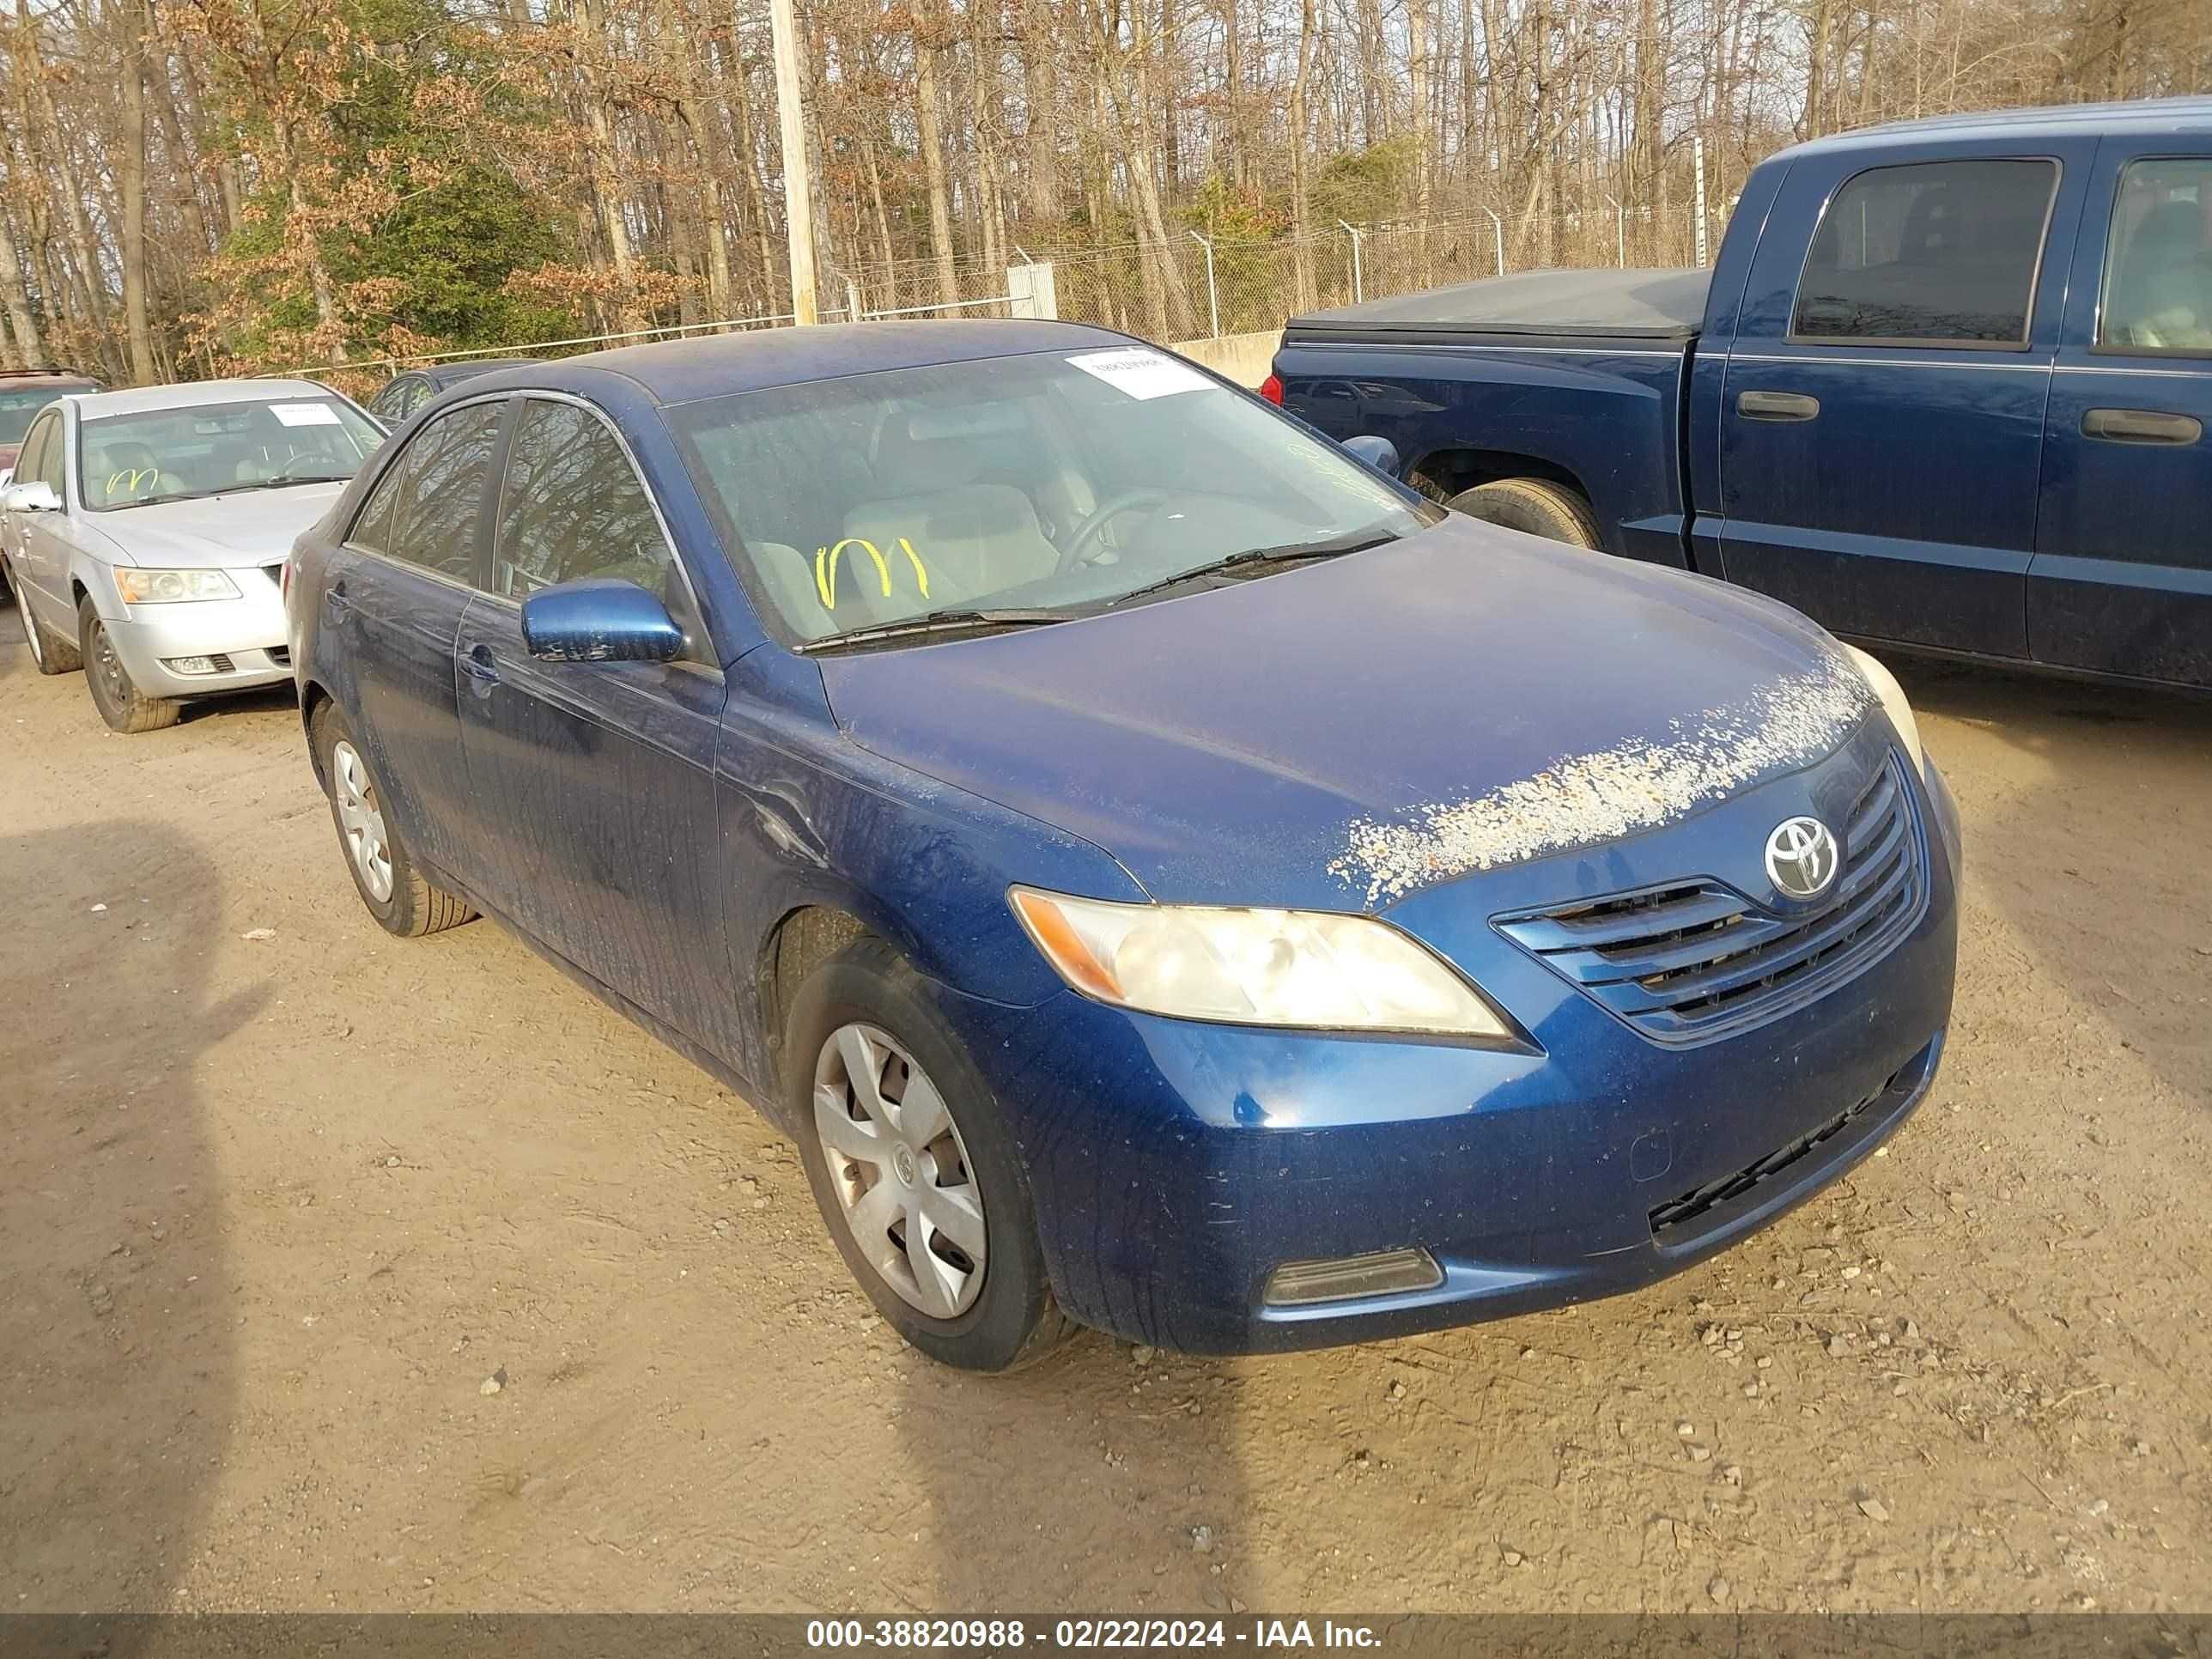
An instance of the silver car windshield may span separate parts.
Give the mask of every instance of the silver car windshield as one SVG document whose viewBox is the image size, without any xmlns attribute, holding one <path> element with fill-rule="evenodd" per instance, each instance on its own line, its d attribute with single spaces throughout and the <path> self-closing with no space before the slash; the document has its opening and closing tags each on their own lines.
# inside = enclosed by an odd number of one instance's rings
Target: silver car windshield
<svg viewBox="0 0 2212 1659">
<path fill-rule="evenodd" d="M 349 478 L 384 440 L 380 428 L 349 405 L 332 398 L 306 396 L 193 405 L 83 420 L 81 427 L 79 488 L 83 504 L 90 511 L 106 512 L 251 489 L 278 488 Z"/>
<path fill-rule="evenodd" d="M 665 410 L 747 586 L 788 633 L 805 643 L 968 609 L 1079 613 L 1258 550 L 1337 551 L 1413 533 L 1437 516 L 1333 445 L 1173 358 L 1133 346 L 1038 354 L 889 371 L 735 394 Z"/>
</svg>

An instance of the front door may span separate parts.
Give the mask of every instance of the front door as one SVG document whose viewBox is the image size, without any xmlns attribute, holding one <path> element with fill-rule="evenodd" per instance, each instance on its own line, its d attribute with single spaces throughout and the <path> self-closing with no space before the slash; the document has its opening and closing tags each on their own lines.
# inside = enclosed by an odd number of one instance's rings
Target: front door
<svg viewBox="0 0 2212 1659">
<path fill-rule="evenodd" d="M 519 926 L 628 1000 L 712 1050 L 738 1054 L 725 942 L 714 765 L 725 690 L 687 580 L 650 496 L 620 439 L 598 412 L 576 401 L 532 396 L 520 405 L 497 513 L 489 589 L 471 604 L 458 641 L 461 721 L 471 789 L 489 847 L 488 899 Z M 661 596 L 694 645 L 684 659 L 670 664 L 543 662 L 532 659 L 523 640 L 520 603 L 538 589 L 590 576 L 633 580 Z"/>
<path fill-rule="evenodd" d="M 7 514 L 5 548 L 17 593 L 16 603 L 43 619 L 49 629 L 69 641 L 77 638 L 77 620 L 68 598 L 70 589 L 68 568 L 70 549 L 67 533 L 64 426 L 58 409 L 41 413 L 26 434 L 12 482 L 46 483 L 64 508 L 49 512 L 20 511 Z"/>
<path fill-rule="evenodd" d="M 494 473 L 504 403 L 497 399 L 462 405 L 424 426 L 379 480 L 348 532 L 345 553 L 326 575 L 320 627 L 344 635 L 347 648 L 332 655 L 349 665 L 352 683 L 337 688 L 380 790 L 397 816 L 400 830 L 421 859 L 473 891 L 478 880 L 472 823 L 477 806 L 470 799 L 456 701 L 454 644 L 477 571 L 484 528 L 486 488 Z"/>
<path fill-rule="evenodd" d="M 2043 509 L 2027 588 L 2029 643 L 2037 662 L 2095 672 L 2212 686 L 2212 139 L 2166 137 L 2159 141 L 2107 139 L 2099 152 L 2050 406 L 2043 460 Z"/>
<path fill-rule="evenodd" d="M 2044 414 L 2063 294 L 2064 252 L 2090 145 L 2079 156 L 1965 154 L 1912 164 L 1856 169 L 1848 151 L 1798 162 L 1761 239 L 1726 369 L 1721 419 L 1722 557 L 1728 579 L 1786 600 L 1840 634 L 2008 657 L 2027 655 L 2026 577 L 2033 550 Z"/>
</svg>

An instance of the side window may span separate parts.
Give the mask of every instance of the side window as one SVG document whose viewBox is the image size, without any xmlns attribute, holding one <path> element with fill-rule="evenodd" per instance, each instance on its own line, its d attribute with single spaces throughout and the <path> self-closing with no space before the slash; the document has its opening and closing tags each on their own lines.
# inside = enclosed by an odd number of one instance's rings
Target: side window
<svg viewBox="0 0 2212 1659">
<path fill-rule="evenodd" d="M 500 507 L 495 552 L 494 592 L 520 599 L 539 588 L 589 576 L 633 581 L 663 597 L 678 623 L 697 638 L 689 593 L 647 491 L 612 432 L 596 416 L 574 404 L 535 399 L 526 402 L 512 444 Z"/>
<path fill-rule="evenodd" d="M 15 475 L 25 483 L 43 478 L 47 454 L 55 445 L 55 438 L 58 429 L 58 419 L 52 415 L 39 418 L 27 435 L 20 451 Z"/>
<path fill-rule="evenodd" d="M 2057 163 L 2040 160 L 1973 160 L 1873 168 L 1852 177 L 1832 198 L 1808 252 L 1792 318 L 1791 337 L 1805 340 L 2024 345 L 2047 220 L 2059 177 Z"/>
<path fill-rule="evenodd" d="M 2159 158 L 2131 161 L 2120 178 L 2108 234 L 2097 344 L 2136 351 L 2212 356 L 2212 158 Z"/>
<path fill-rule="evenodd" d="M 37 460 L 36 478 L 49 484 L 58 500 L 66 500 L 66 448 L 61 416 L 56 414 L 45 416 L 46 433 Z"/>
<path fill-rule="evenodd" d="M 356 520 L 349 541 L 398 561 L 429 569 L 465 582 L 474 582 L 477 517 L 489 477 L 503 404 L 495 402 L 466 406 L 438 417 L 417 434 L 376 485 Z"/>
</svg>

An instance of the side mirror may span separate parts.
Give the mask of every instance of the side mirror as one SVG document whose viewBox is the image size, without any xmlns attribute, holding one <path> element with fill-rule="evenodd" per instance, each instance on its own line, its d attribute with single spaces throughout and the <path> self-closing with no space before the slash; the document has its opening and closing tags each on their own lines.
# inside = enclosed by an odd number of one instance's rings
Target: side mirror
<svg viewBox="0 0 2212 1659">
<path fill-rule="evenodd" d="M 1355 458 L 1376 471 L 1395 479 L 1399 476 L 1400 458 L 1395 444 L 1382 436 L 1364 434 L 1346 438 L 1340 446 Z"/>
<path fill-rule="evenodd" d="M 534 659 L 554 662 L 671 661 L 681 653 L 686 641 L 661 599 L 634 582 L 592 577 L 561 584 L 540 591 L 524 600 L 520 620 L 526 649 Z"/>
<path fill-rule="evenodd" d="M 4 490 L 0 490 L 0 510 L 27 512 L 52 512 L 60 510 L 61 504 L 50 485 L 42 481 L 33 480 L 20 483 L 10 483 Z"/>
</svg>

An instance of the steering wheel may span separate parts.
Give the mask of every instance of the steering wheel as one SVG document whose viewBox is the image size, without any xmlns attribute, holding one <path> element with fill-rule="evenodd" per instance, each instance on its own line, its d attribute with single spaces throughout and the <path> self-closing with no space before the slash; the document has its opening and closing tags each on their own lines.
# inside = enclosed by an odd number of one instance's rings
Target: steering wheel
<svg viewBox="0 0 2212 1659">
<path fill-rule="evenodd" d="M 1160 489 L 1139 488 L 1120 490 L 1098 505 L 1075 527 L 1060 553 L 1057 570 L 1064 573 L 1088 561 L 1106 526 L 1121 514 L 1147 507 L 1156 508 L 1164 504 L 1169 493 Z"/>
</svg>

